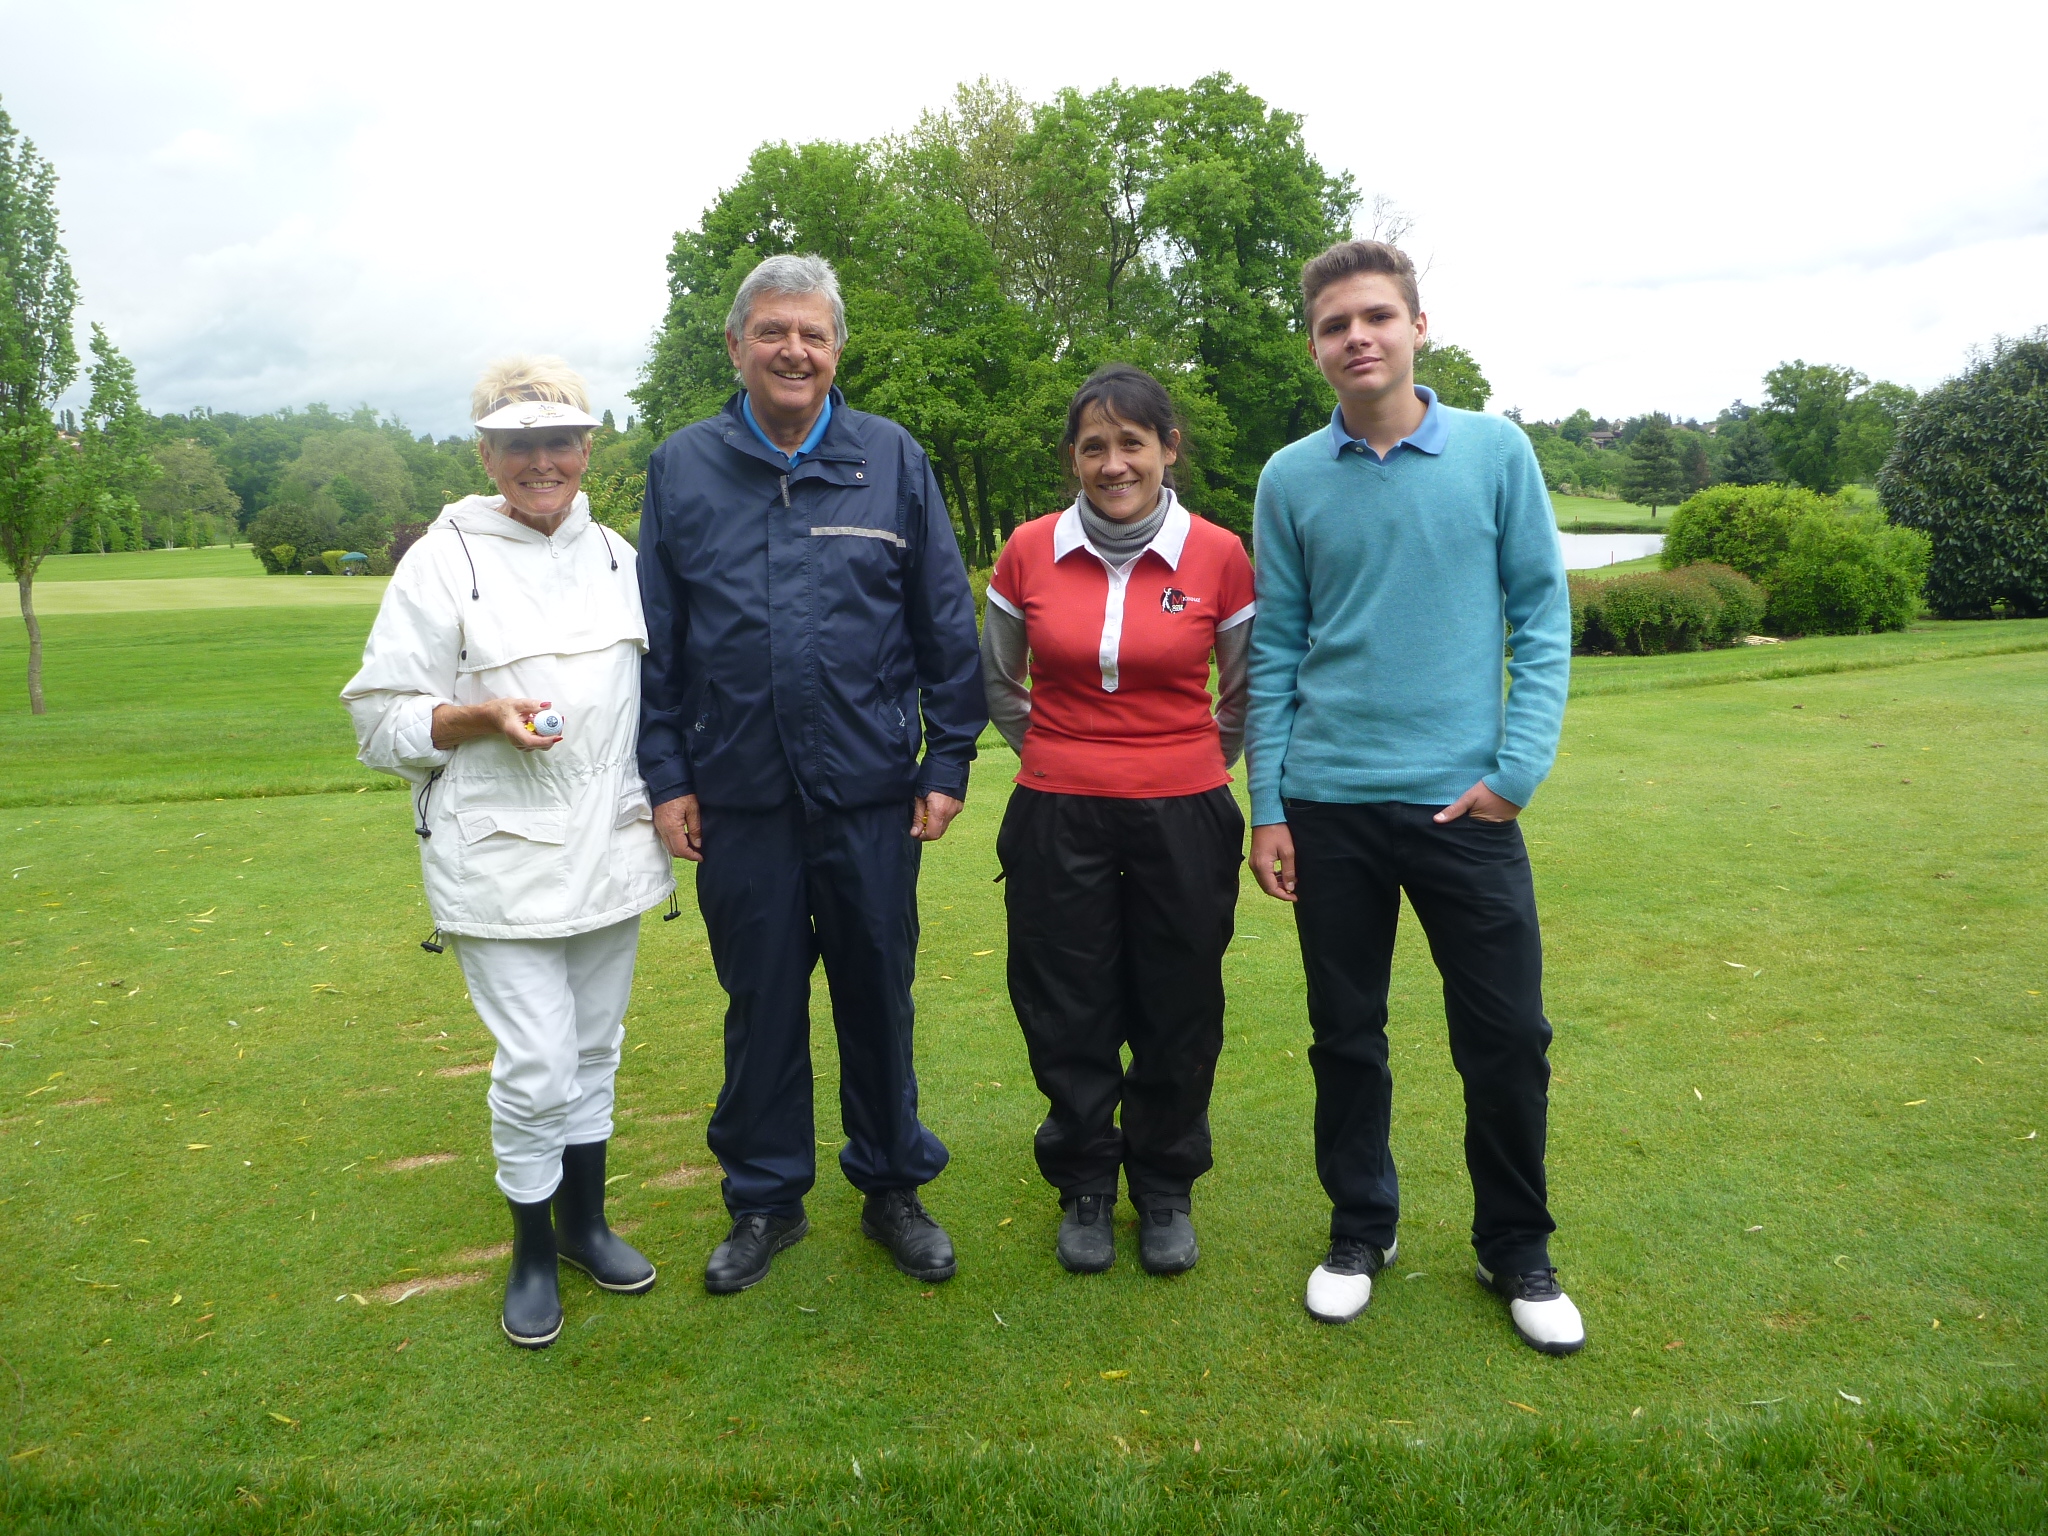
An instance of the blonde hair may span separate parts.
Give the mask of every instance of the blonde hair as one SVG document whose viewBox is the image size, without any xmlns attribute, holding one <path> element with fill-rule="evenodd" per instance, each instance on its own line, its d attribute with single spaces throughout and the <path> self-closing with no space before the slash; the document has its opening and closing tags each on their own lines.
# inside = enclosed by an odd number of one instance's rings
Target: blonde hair
<svg viewBox="0 0 2048 1536">
<path fill-rule="evenodd" d="M 506 405 L 526 401 L 551 401 L 572 406 L 587 414 L 590 408 L 588 389 L 582 376 L 561 357 L 550 355 L 514 355 L 489 364 L 472 390 L 472 421 L 480 420 Z"/>
</svg>

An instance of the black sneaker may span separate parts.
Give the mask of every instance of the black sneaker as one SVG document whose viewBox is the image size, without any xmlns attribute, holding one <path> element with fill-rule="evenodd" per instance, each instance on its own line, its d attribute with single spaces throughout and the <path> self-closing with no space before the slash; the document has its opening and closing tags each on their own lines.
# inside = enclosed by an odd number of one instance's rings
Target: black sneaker
<svg viewBox="0 0 2048 1536">
<path fill-rule="evenodd" d="M 1582 1318 L 1576 1307 L 1560 1288 L 1554 1268 L 1545 1268 L 1518 1275 L 1496 1274 L 1479 1265 L 1474 1272 L 1480 1284 L 1509 1300 L 1511 1319 L 1521 1340 L 1540 1352 L 1551 1355 L 1569 1355 L 1583 1348 L 1586 1340 Z"/>
<path fill-rule="evenodd" d="M 1363 1314 L 1371 1298 L 1373 1277 L 1397 1254 L 1398 1242 L 1383 1250 L 1359 1238 L 1333 1237 L 1326 1259 L 1312 1272 L 1307 1283 L 1304 1300 L 1308 1311 L 1319 1323 L 1346 1324 Z"/>
<path fill-rule="evenodd" d="M 1102 1273 L 1112 1268 L 1115 1255 L 1113 1228 L 1113 1215 L 1116 1202 L 1114 1195 L 1078 1195 L 1068 1204 L 1059 1228 L 1056 1253 L 1060 1264 L 1070 1272 L 1080 1274 Z"/>
<path fill-rule="evenodd" d="M 706 1265 L 705 1286 L 713 1294 L 731 1294 L 743 1291 L 766 1278 L 775 1255 L 802 1240 L 809 1230 L 808 1217 L 800 1210 L 795 1215 L 778 1217 L 759 1213 L 746 1214 L 735 1219 L 728 1238 L 715 1248 Z"/>
<path fill-rule="evenodd" d="M 938 1282 L 952 1278 L 956 1271 L 955 1253 L 949 1237 L 926 1212 L 915 1189 L 896 1189 L 869 1194 L 865 1203 L 861 1225 L 863 1234 L 889 1248 L 899 1271 L 923 1281 Z"/>
<path fill-rule="evenodd" d="M 1167 1209 L 1147 1209 L 1140 1214 L 1140 1260 L 1143 1268 L 1152 1275 L 1170 1275 L 1183 1273 L 1193 1268 L 1199 1257 L 1199 1249 L 1189 1213 Z"/>
</svg>

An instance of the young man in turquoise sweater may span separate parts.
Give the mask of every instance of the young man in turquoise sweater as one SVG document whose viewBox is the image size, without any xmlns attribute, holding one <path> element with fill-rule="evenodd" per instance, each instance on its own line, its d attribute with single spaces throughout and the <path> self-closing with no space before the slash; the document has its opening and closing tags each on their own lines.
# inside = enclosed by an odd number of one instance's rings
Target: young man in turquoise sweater
<svg viewBox="0 0 2048 1536">
<path fill-rule="evenodd" d="M 1336 245 L 1306 265 L 1301 281 L 1312 355 L 1339 398 L 1329 426 L 1275 454 L 1260 476 L 1255 519 L 1258 612 L 1251 641 L 1249 747 L 1253 871 L 1266 893 L 1294 905 L 1307 982 L 1318 1172 L 1333 1205 L 1330 1249 L 1307 1283 L 1306 1308 L 1322 1322 L 1346 1323 L 1365 1311 L 1375 1274 L 1395 1257 L 1399 1191 L 1388 1142 L 1392 1089 L 1386 1032 L 1388 982 L 1401 894 L 1405 887 L 1441 972 L 1453 1060 L 1464 1080 L 1478 1280 L 1505 1297 L 1520 1337 L 1546 1354 L 1582 1348 L 1583 1323 L 1551 1267 L 1545 1167 L 1549 1028 L 1541 1001 L 1541 945 L 1529 861 L 1516 818 L 1553 764 L 1569 679 L 1569 598 L 1553 515 L 1530 444 L 1511 421 L 1446 407 L 1413 380 L 1414 353 L 1428 333 L 1411 262 L 1393 246 L 1355 240 Z"/>
</svg>

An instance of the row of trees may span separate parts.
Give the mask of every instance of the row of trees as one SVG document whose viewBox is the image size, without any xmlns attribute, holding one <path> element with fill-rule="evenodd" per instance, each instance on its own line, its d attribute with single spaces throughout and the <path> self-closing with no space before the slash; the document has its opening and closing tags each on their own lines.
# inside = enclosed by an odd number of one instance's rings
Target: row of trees
<svg viewBox="0 0 2048 1536">
<path fill-rule="evenodd" d="M 1874 481 L 1917 397 L 1911 388 L 1869 378 L 1852 369 L 1794 360 L 1766 374 L 1764 404 L 1751 407 L 1739 399 L 1708 423 L 1651 413 L 1613 423 L 1582 409 L 1557 422 L 1525 421 L 1511 410 L 1531 439 L 1550 490 L 1566 494 L 1610 495 L 1657 510 L 1717 484 L 1752 485 L 1783 481 L 1829 496 L 1847 484 Z"/>
</svg>

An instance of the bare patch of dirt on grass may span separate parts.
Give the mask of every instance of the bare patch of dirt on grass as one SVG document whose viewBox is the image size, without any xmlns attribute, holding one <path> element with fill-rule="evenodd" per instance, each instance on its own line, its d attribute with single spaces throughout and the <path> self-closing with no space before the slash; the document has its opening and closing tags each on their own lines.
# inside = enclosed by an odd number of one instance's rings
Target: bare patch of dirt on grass
<svg viewBox="0 0 2048 1536">
<path fill-rule="evenodd" d="M 60 1108 L 87 1107 L 105 1105 L 110 1101 L 104 1097 L 94 1096 L 90 1096 L 69 1101 L 61 1101 L 56 1103 L 51 1107 Z"/>
<path fill-rule="evenodd" d="M 697 1117 L 697 1111 L 684 1111 L 682 1112 L 665 1114 L 648 1117 L 648 1122 L 655 1124 L 666 1124 L 690 1121 Z"/>
<path fill-rule="evenodd" d="M 1782 1312 L 1765 1315 L 1764 1320 L 1766 1327 L 1774 1331 L 1784 1333 L 1797 1333 L 1802 1331 L 1815 1320 L 1812 1314 L 1801 1312 Z"/>
<path fill-rule="evenodd" d="M 694 1185 L 717 1170 L 699 1165 L 684 1164 L 670 1172 L 656 1177 L 648 1181 L 648 1187 L 662 1189 L 676 1189 Z"/>
<path fill-rule="evenodd" d="M 459 1078 L 489 1071 L 493 1065 L 489 1060 L 437 1069 L 435 1076 L 442 1078 Z"/>
<path fill-rule="evenodd" d="M 422 1295 L 458 1289 L 485 1282 L 488 1276 L 481 1272 L 462 1272 L 447 1274 L 422 1276 L 407 1280 L 394 1282 L 363 1293 L 367 1299 L 393 1305 L 401 1301 Z"/>
<path fill-rule="evenodd" d="M 461 1251 L 454 1255 L 455 1262 L 467 1265 L 490 1263 L 509 1257 L 514 1246 L 509 1242 L 495 1244 L 475 1247 Z"/>
<path fill-rule="evenodd" d="M 459 1161 L 459 1155 L 448 1153 L 434 1153 L 391 1160 L 383 1165 L 387 1171 L 410 1171 L 425 1167 L 436 1166 Z"/>
</svg>

